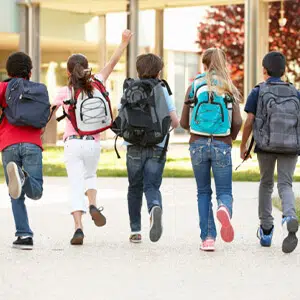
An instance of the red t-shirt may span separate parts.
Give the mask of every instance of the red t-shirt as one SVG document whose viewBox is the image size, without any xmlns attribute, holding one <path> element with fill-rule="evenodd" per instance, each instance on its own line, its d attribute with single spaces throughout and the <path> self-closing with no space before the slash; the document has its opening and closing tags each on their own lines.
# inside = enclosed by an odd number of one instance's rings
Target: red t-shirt
<svg viewBox="0 0 300 300">
<path fill-rule="evenodd" d="M 27 126 L 15 126 L 9 123 L 5 115 L 0 126 L 0 151 L 4 150 L 7 147 L 15 144 L 22 143 L 29 143 L 34 144 L 42 148 L 42 144 L 41 137 L 42 132 L 41 129 L 37 129 L 33 127 Z M 5 108 L 7 105 L 5 95 L 8 84 L 7 82 L 0 82 L 0 106 Z"/>
</svg>

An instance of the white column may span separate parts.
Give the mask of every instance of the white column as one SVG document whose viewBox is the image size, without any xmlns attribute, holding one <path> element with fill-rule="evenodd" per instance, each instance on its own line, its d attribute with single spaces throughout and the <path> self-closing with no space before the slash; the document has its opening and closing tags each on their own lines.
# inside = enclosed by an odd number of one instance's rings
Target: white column
<svg viewBox="0 0 300 300">
<path fill-rule="evenodd" d="M 40 78 L 41 55 L 40 44 L 40 6 L 38 3 L 34 3 L 28 2 L 30 3 L 20 3 L 20 42 L 19 46 L 20 50 L 26 53 L 31 57 L 33 64 L 32 77 L 30 78 L 34 81 L 39 82 Z"/>
<path fill-rule="evenodd" d="M 106 32 L 106 15 L 102 15 L 100 16 L 99 17 L 99 66 L 100 70 L 105 66 L 107 59 L 107 51 Z"/>
<path fill-rule="evenodd" d="M 128 0 L 128 6 L 127 10 L 128 16 L 127 23 L 128 21 L 128 27 L 134 34 L 129 45 L 127 55 L 127 77 L 135 78 L 136 76 L 136 56 L 137 58 L 139 52 L 138 49 L 138 43 L 139 25 L 138 27 L 139 21 L 139 10 L 138 1 L 140 0 Z"/>
<path fill-rule="evenodd" d="M 269 17 L 268 3 L 264 2 L 261 0 L 245 0 L 245 59 L 244 92 L 246 97 L 251 89 L 258 83 L 263 80 L 262 67 L 262 60 L 264 56 L 268 51 L 269 47 L 268 45 L 269 35 L 269 25 L 268 21 Z"/>
<path fill-rule="evenodd" d="M 155 54 L 162 58 L 163 60 L 164 52 L 164 10 L 160 9 L 162 10 L 156 10 L 155 31 Z M 163 70 L 161 76 L 163 79 Z"/>
</svg>

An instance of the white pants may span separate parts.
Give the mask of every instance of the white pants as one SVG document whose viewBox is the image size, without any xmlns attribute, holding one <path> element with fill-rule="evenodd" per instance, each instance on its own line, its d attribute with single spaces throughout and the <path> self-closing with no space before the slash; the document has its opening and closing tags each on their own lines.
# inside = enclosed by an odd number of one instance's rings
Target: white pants
<svg viewBox="0 0 300 300">
<path fill-rule="evenodd" d="M 87 208 L 85 198 L 85 194 L 87 190 L 92 189 L 97 190 L 97 175 L 96 175 L 98 163 L 100 156 L 100 149 L 101 151 L 100 143 L 93 140 L 81 140 L 74 139 L 66 141 L 64 148 L 64 154 L 66 167 L 68 175 L 69 185 L 69 195 L 71 202 L 71 212 L 80 211 L 86 212 Z"/>
</svg>

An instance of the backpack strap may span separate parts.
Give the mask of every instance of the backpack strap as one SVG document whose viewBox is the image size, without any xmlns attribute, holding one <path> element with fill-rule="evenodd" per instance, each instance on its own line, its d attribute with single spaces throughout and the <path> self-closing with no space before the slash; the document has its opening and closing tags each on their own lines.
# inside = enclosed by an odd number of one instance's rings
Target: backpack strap
<svg viewBox="0 0 300 300">
<path fill-rule="evenodd" d="M 78 90 L 75 97 L 73 97 L 73 92 L 74 92 L 73 88 L 71 89 L 70 90 L 71 98 L 62 102 L 66 105 L 71 105 L 76 103 L 76 100 L 80 93 L 81 93 L 79 89 L 79 93 L 78 95 Z M 70 121 L 70 117 L 66 112 L 64 108 L 64 106 L 62 106 L 63 111 L 63 115 L 57 118 L 56 117 L 57 122 L 59 122 L 66 118 L 67 117 Z"/>
<path fill-rule="evenodd" d="M 129 87 L 134 81 L 134 79 L 132 78 L 128 78 L 124 80 L 123 87 L 123 91 L 124 91 L 129 88 Z"/>
<path fill-rule="evenodd" d="M 5 115 L 4 114 L 4 109 L 1 105 L 0 108 L 2 111 L 0 118 L 0 124 L 1 124 L 3 120 Z"/>
<path fill-rule="evenodd" d="M 168 132 L 167 136 L 166 137 L 165 146 L 164 144 L 163 150 L 159 159 L 160 162 L 162 160 L 164 155 L 165 155 L 168 150 L 168 148 L 170 137 L 170 132 L 172 131 Z"/>
<path fill-rule="evenodd" d="M 169 85 L 167 81 L 163 79 L 161 81 L 163 86 L 165 86 L 170 96 L 173 95 L 173 94 Z"/>
<path fill-rule="evenodd" d="M 93 82 L 93 86 L 95 87 L 102 93 L 106 100 L 109 100 L 109 92 L 107 92 L 107 91 L 102 81 L 101 81 L 94 76 L 92 76 Z"/>
<path fill-rule="evenodd" d="M 117 146 L 117 140 L 119 136 L 119 134 L 117 134 L 115 138 L 114 149 L 119 160 L 121 157 L 118 151 Z"/>
</svg>

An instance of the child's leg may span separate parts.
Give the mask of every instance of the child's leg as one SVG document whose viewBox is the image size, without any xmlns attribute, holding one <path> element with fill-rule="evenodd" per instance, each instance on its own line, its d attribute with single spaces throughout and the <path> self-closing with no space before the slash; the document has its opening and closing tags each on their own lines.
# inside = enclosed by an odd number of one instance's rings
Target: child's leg
<svg viewBox="0 0 300 300">
<path fill-rule="evenodd" d="M 201 235 L 200 236 L 203 242 L 208 238 L 216 239 L 216 228 L 212 208 L 212 204 L 211 197 L 212 193 L 211 186 L 211 177 L 210 173 L 211 167 L 211 162 L 208 156 L 208 151 L 210 147 L 207 143 L 207 141 L 201 141 L 199 140 L 190 145 L 190 152 L 193 169 L 197 185 L 197 192 L 198 210 L 200 222 Z"/>
<path fill-rule="evenodd" d="M 166 160 L 166 155 L 161 147 L 155 147 L 153 148 L 146 148 L 147 152 L 146 155 L 147 159 L 145 163 L 144 172 L 144 191 L 147 201 L 148 210 L 150 214 L 150 230 L 149 237 L 152 242 L 157 242 L 160 238 L 162 234 L 162 199 L 161 195 L 160 188 L 162 181 L 163 172 Z M 163 157 L 161 157 L 163 153 Z"/>
<path fill-rule="evenodd" d="M 232 213 L 232 204 L 233 200 L 232 193 L 232 169 L 231 148 L 228 144 L 223 143 L 219 144 L 213 146 L 215 150 L 215 155 L 212 161 L 212 167 L 213 175 L 215 180 L 217 199 L 219 206 L 225 206 L 229 213 L 231 217 Z"/>
<path fill-rule="evenodd" d="M 221 235 L 222 239 L 226 242 L 231 242 L 234 238 L 234 231 L 230 220 L 232 216 L 232 204 L 233 200 L 232 193 L 232 170 L 231 147 L 225 143 L 219 142 L 214 142 L 213 146 L 212 163 L 212 169 L 215 181 L 217 198 L 219 208 L 217 212 L 217 217 L 221 225 Z"/>
<path fill-rule="evenodd" d="M 144 156 L 146 149 L 136 146 L 128 146 L 127 153 L 127 161 L 126 163 L 127 167 L 128 179 L 129 183 L 128 192 L 128 208 L 130 220 L 130 226 L 132 232 L 139 232 L 141 229 L 141 213 L 143 193 L 143 174 Z"/>
<path fill-rule="evenodd" d="M 159 147 L 155 147 L 154 149 L 150 148 L 148 149 L 148 153 L 147 158 L 143 172 L 144 180 L 144 185 L 143 189 L 147 200 L 148 211 L 150 212 L 154 206 L 158 206 L 162 209 L 162 199 L 160 189 L 160 185 L 161 187 L 163 173 L 166 161 L 166 154 L 160 159 L 163 149 Z"/>
<path fill-rule="evenodd" d="M 25 194 L 23 190 L 19 199 L 11 199 L 12 207 L 16 230 L 16 236 L 33 236 L 33 233 L 29 225 L 27 210 L 25 204 Z M 8 162 L 15 162 L 20 168 L 22 165 L 22 159 L 20 155 L 20 145 L 14 145 L 5 149 L 2 153 L 2 160 L 6 181 L 8 184 L 8 177 L 6 169 Z"/>
<path fill-rule="evenodd" d="M 298 220 L 296 215 L 295 206 L 295 197 L 292 188 L 293 177 L 298 158 L 298 155 L 278 155 L 277 165 L 278 171 L 278 189 L 280 197 L 282 201 L 283 218 L 282 223 L 286 228 L 288 232 L 282 243 L 282 250 L 284 253 L 288 253 L 292 252 L 296 248 L 298 243 L 298 239 L 296 234 L 298 230 L 299 226 Z"/>
<path fill-rule="evenodd" d="M 288 217 L 296 217 L 295 204 L 295 196 L 292 188 L 293 182 L 293 177 L 298 158 L 298 155 L 278 155 L 277 163 L 278 181 L 278 190 L 281 201 L 282 199 L 282 204 L 283 216 Z"/>
<path fill-rule="evenodd" d="M 98 161 L 99 163 L 101 149 L 100 142 L 96 142 L 92 140 L 87 140 L 85 141 L 84 142 L 84 153 L 83 151 L 84 157 L 83 159 L 84 163 L 84 169 L 85 190 L 89 201 L 89 205 L 97 206 L 96 200 L 97 196 L 97 175 Z"/>
<path fill-rule="evenodd" d="M 25 176 L 25 181 L 23 187 L 23 191 L 25 192 L 26 196 L 33 200 L 37 200 L 41 198 L 43 193 L 43 173 L 42 156 L 42 152 L 41 148 L 36 145 L 25 143 L 21 145 L 21 149 L 22 163 Z"/>
<path fill-rule="evenodd" d="M 81 154 L 82 154 L 82 143 L 87 141 L 78 140 L 70 140 L 65 143 L 65 159 L 66 167 L 68 175 L 69 187 L 69 195 L 71 202 L 71 212 L 73 216 L 75 225 L 75 230 L 82 229 L 82 221 L 81 223 L 82 214 L 86 212 L 86 209 L 84 193 L 84 165 Z"/>
<path fill-rule="evenodd" d="M 273 226 L 273 221 L 274 219 L 272 215 L 272 196 L 274 184 L 274 173 L 277 156 L 276 154 L 268 153 L 258 153 L 257 156 L 259 164 L 260 172 L 259 198 L 259 215 L 261 226 L 265 231 L 271 230 Z"/>
<path fill-rule="evenodd" d="M 84 173 L 85 186 L 86 194 L 88 198 L 89 202 L 89 211 L 94 222 L 96 226 L 100 227 L 106 225 L 106 219 L 102 213 L 103 208 L 97 208 L 97 172 L 98 164 L 100 156 L 101 149 L 100 142 L 96 142 L 92 140 L 86 140 L 84 144 L 84 151 L 83 155 L 84 165 L 85 170 Z"/>
</svg>

